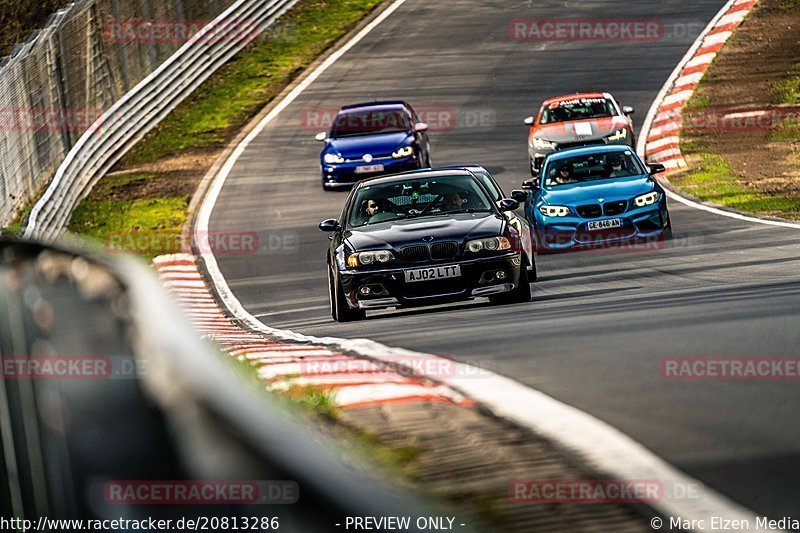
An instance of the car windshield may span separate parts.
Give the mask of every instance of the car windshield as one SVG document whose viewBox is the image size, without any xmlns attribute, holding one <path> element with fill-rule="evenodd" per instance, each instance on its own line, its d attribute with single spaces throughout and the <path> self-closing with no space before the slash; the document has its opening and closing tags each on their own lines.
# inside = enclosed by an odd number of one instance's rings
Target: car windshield
<svg viewBox="0 0 800 533">
<path fill-rule="evenodd" d="M 544 124 L 589 119 L 608 117 L 614 116 L 616 112 L 614 104 L 611 100 L 603 97 L 596 97 L 594 98 L 577 98 L 569 100 L 563 100 L 549 104 L 543 109 L 540 123 Z"/>
<path fill-rule="evenodd" d="M 546 188 L 558 187 L 573 184 L 607 179 L 620 178 L 644 174 L 645 172 L 632 151 L 621 152 L 617 151 L 564 158 L 560 158 L 547 164 L 543 170 L 544 184 Z"/>
<path fill-rule="evenodd" d="M 407 132 L 411 130 L 411 122 L 407 113 L 403 109 L 341 112 L 336 116 L 331 132 L 331 138 L 337 138 L 374 134 Z"/>
<path fill-rule="evenodd" d="M 502 199 L 502 194 L 487 171 L 480 170 L 474 169 L 470 169 L 472 173 L 478 177 L 481 181 L 484 186 L 489 192 L 492 197 L 496 202 Z"/>
<path fill-rule="evenodd" d="M 492 212 L 492 203 L 474 176 L 462 175 L 446 175 L 433 178 L 419 178 L 411 177 L 406 181 L 401 181 L 363 186 L 358 189 L 352 202 L 348 219 L 350 228 L 395 220 L 469 212 Z"/>
</svg>

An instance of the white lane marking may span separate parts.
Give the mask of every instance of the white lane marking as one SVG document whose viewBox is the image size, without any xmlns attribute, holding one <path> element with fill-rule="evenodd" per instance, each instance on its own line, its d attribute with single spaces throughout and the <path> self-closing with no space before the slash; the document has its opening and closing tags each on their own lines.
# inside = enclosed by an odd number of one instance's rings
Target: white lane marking
<svg viewBox="0 0 800 533">
<path fill-rule="evenodd" d="M 667 191 L 668 197 L 690 207 L 711 213 L 749 222 L 754 222 L 767 225 L 796 229 L 800 229 L 800 223 L 794 223 L 774 220 L 762 219 L 727 211 L 695 202 L 679 195 L 671 191 Z"/>
<path fill-rule="evenodd" d="M 588 464 L 604 474 L 623 479 L 657 479 L 665 483 L 697 488 L 692 500 L 663 498 L 652 505 L 665 514 L 689 519 L 706 520 L 712 515 L 730 519 L 753 520 L 754 514 L 680 471 L 628 436 L 599 419 L 515 381 L 471 365 L 457 363 L 457 376 L 481 376 L 482 379 L 459 379 L 455 377 L 441 381 L 465 393 L 498 414 L 541 434 L 579 454 Z M 387 346 L 367 339 L 320 338 L 272 328 L 262 323 L 246 310 L 230 289 L 211 250 L 205 250 L 201 253 L 215 290 L 226 309 L 245 325 L 265 335 L 291 341 L 306 342 L 332 347 L 395 364 L 399 357 L 408 356 L 439 361 L 445 358 Z M 213 180 L 198 214 L 196 232 L 201 235 L 208 230 L 210 217 L 223 186 L 238 158 L 267 125 L 327 69 L 406 1 L 398 0 L 324 62 L 280 102 L 245 138 L 234 150 Z M 715 19 L 732 4 L 732 0 Z M 644 135 L 639 142 L 647 141 Z"/>
</svg>

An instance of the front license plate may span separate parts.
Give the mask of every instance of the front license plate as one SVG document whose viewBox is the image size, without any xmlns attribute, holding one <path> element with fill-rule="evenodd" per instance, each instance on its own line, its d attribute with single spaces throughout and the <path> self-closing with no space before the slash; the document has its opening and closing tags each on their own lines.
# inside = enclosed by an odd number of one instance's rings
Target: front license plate
<svg viewBox="0 0 800 533">
<path fill-rule="evenodd" d="M 370 165 L 359 166 L 355 168 L 355 173 L 359 174 L 368 173 L 380 172 L 384 171 L 384 165 L 380 164 Z"/>
<path fill-rule="evenodd" d="M 442 279 L 459 277 L 461 276 L 460 265 L 454 265 L 450 266 L 443 266 L 427 268 L 408 270 L 404 271 L 405 277 L 406 283 L 436 280 Z"/>
<path fill-rule="evenodd" d="M 595 221 L 588 222 L 587 226 L 588 230 L 592 231 L 608 229 L 614 228 L 618 228 L 622 226 L 622 220 L 618 218 L 613 219 L 609 219 L 605 220 Z"/>
</svg>

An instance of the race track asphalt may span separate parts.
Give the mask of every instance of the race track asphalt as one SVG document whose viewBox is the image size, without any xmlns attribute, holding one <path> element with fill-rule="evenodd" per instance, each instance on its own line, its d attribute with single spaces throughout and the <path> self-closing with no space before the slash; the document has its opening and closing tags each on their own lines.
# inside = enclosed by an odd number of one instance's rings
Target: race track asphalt
<svg viewBox="0 0 800 533">
<path fill-rule="evenodd" d="M 620 429 L 675 466 L 751 509 L 775 517 L 800 512 L 800 416 L 800 387 L 797 381 L 675 381 L 662 378 L 660 364 L 663 358 L 689 356 L 797 356 L 800 343 L 800 235 L 796 230 L 767 226 L 715 215 L 671 202 L 675 238 L 663 246 L 583 252 L 542 257 L 531 303 L 494 308 L 482 300 L 432 309 L 378 312 L 360 323 L 336 324 L 329 317 L 325 271 L 326 236 L 316 228 L 318 221 L 339 215 L 346 194 L 321 191 L 318 169 L 319 143 L 312 138 L 321 128 L 309 120 L 349 103 L 374 99 L 403 98 L 420 108 L 460 114 L 455 128 L 435 127 L 431 134 L 434 164 L 480 163 L 490 169 L 508 192 L 527 176 L 524 120 L 546 96 L 594 88 L 612 92 L 622 104 L 636 107 L 637 128 L 665 80 L 702 29 L 723 4 L 721 0 L 611 2 L 459 0 L 437 2 L 409 0 L 320 77 L 251 143 L 229 175 L 211 218 L 210 231 L 259 231 L 264 250 L 257 254 L 217 254 L 217 260 L 232 290 L 248 311 L 268 325 L 310 335 L 368 338 L 385 344 L 449 356 L 494 370 L 582 409 Z M 646 19 L 662 24 L 665 36 L 653 42 L 514 42 L 508 35 L 512 19 L 548 19 L 564 17 Z"/>
</svg>

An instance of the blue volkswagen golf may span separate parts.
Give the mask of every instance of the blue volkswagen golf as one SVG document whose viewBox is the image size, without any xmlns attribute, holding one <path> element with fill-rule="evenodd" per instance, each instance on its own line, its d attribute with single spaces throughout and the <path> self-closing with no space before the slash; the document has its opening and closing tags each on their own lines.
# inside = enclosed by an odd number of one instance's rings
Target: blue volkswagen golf
<svg viewBox="0 0 800 533">
<path fill-rule="evenodd" d="M 540 175 L 523 183 L 531 192 L 525 206 L 525 215 L 532 225 L 538 253 L 555 252 L 619 242 L 670 238 L 672 230 L 665 192 L 653 176 L 665 170 L 662 164 L 646 165 L 629 146 L 604 146 L 565 150 L 552 153 L 544 161 Z"/>
<path fill-rule="evenodd" d="M 430 143 L 427 132 L 429 126 L 421 121 L 411 106 L 401 101 L 386 101 L 357 104 L 342 107 L 337 114 L 329 131 L 319 133 L 315 138 L 324 143 L 320 158 L 323 188 L 329 190 L 352 187 L 354 183 L 368 177 L 385 174 L 393 174 L 431 166 Z"/>
</svg>

